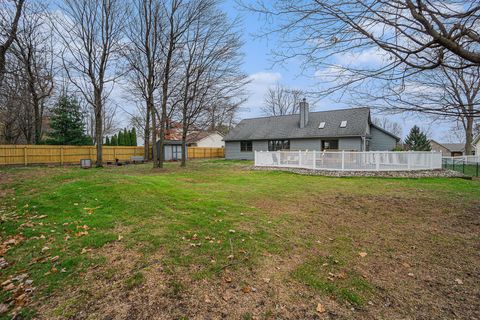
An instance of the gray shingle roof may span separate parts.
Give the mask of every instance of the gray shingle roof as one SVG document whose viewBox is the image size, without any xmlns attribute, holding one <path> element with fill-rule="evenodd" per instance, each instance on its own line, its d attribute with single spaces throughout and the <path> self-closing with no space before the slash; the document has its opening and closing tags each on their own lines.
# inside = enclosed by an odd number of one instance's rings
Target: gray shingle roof
<svg viewBox="0 0 480 320">
<path fill-rule="evenodd" d="M 309 138 L 313 138 L 359 136 L 366 136 L 370 113 L 369 108 L 354 108 L 350 109 L 346 109 L 315 112 L 310 112 L 307 125 L 301 129 L 299 125 L 300 114 L 290 115 L 265 117 L 248 119 L 243 120 L 225 136 L 224 141 L 253 140 L 276 139 Z M 347 121 L 346 128 L 340 128 L 341 121 Z M 325 127 L 322 129 L 318 129 L 320 122 L 325 122 Z"/>
<path fill-rule="evenodd" d="M 441 143 L 441 145 L 442 145 L 446 148 L 452 152 L 464 152 L 465 150 L 465 144 L 463 143 Z"/>
</svg>

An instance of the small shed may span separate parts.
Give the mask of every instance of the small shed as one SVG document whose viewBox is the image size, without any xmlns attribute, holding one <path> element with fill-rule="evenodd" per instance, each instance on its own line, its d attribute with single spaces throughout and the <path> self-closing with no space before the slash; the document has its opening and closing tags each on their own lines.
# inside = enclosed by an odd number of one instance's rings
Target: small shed
<svg viewBox="0 0 480 320">
<path fill-rule="evenodd" d="M 164 147 L 165 161 L 176 161 L 181 160 L 182 156 L 182 141 L 180 140 L 164 140 Z M 159 140 L 158 142 L 157 140 L 156 146 L 157 150 L 159 150 L 160 144 Z M 188 147 L 186 147 L 187 154 L 188 156 Z M 159 154 L 159 152 L 157 152 L 157 157 Z"/>
</svg>

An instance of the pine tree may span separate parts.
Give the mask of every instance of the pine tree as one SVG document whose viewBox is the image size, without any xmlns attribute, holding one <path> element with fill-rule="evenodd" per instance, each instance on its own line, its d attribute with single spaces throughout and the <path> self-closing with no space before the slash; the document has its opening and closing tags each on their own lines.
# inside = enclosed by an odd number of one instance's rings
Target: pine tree
<svg viewBox="0 0 480 320">
<path fill-rule="evenodd" d="M 125 127 L 124 130 L 124 142 L 125 144 L 123 145 L 128 146 L 132 145 L 130 143 L 130 137 L 129 133 Z"/>
<path fill-rule="evenodd" d="M 125 141 L 123 132 L 121 130 L 118 134 L 118 144 L 119 146 L 123 146 L 125 145 Z"/>
<path fill-rule="evenodd" d="M 135 127 L 133 127 L 131 131 L 131 138 L 132 146 L 137 146 L 137 136 Z"/>
<path fill-rule="evenodd" d="M 110 143 L 110 145 L 114 146 L 118 146 L 118 139 L 116 134 L 112 136 Z"/>
<path fill-rule="evenodd" d="M 412 128 L 405 140 L 405 146 L 407 150 L 416 151 L 430 151 L 431 149 L 430 143 L 427 136 L 419 127 L 415 125 Z"/>
<path fill-rule="evenodd" d="M 66 95 L 59 97 L 58 101 L 51 111 L 52 113 L 50 125 L 52 130 L 48 135 L 46 143 L 58 145 L 92 145 L 92 140 L 85 132 L 85 126 L 80 108 L 80 106 L 74 97 Z"/>
</svg>

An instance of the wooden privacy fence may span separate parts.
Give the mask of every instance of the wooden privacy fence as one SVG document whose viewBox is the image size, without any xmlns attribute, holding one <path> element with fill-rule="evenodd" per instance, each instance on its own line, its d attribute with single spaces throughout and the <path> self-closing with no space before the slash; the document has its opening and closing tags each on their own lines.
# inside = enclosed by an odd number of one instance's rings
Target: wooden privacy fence
<svg viewBox="0 0 480 320">
<path fill-rule="evenodd" d="M 87 159 L 96 160 L 96 146 L 70 146 L 48 145 L 0 145 L 0 165 L 18 165 L 41 164 L 79 164 L 81 159 Z M 144 147 L 126 146 L 103 146 L 103 162 L 114 162 L 116 158 L 122 161 L 130 160 L 130 156 L 144 156 Z"/>
<path fill-rule="evenodd" d="M 188 147 L 188 159 L 209 158 L 223 158 L 224 156 L 224 148 L 220 148 L 198 147 Z"/>
</svg>

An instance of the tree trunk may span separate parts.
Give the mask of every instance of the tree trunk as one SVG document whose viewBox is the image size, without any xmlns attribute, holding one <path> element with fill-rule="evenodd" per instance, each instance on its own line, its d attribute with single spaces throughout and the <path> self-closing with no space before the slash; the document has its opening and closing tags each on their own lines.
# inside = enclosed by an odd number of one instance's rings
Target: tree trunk
<svg viewBox="0 0 480 320">
<path fill-rule="evenodd" d="M 147 104 L 146 109 L 147 109 L 145 122 L 144 135 L 144 150 L 145 160 L 148 161 L 150 160 L 150 113 L 151 111 L 150 104 L 147 100 Z"/>
<path fill-rule="evenodd" d="M 33 102 L 34 110 L 34 119 L 35 139 L 35 144 L 39 144 L 41 141 L 42 121 L 42 117 L 40 107 L 37 99 L 35 97 Z"/>
<path fill-rule="evenodd" d="M 153 105 L 149 105 L 152 107 L 150 108 L 151 116 L 152 130 L 151 134 L 152 148 L 153 168 L 156 168 L 158 165 L 158 151 L 156 138 L 157 134 L 157 124 L 155 111 L 155 107 Z"/>
<path fill-rule="evenodd" d="M 184 110 L 183 115 L 182 141 L 181 152 L 182 150 L 181 159 L 181 167 L 186 167 L 186 155 L 187 157 L 186 151 L 187 153 L 186 146 L 186 141 L 188 130 L 188 128 L 186 118 L 186 113 Z"/>
<path fill-rule="evenodd" d="M 102 110 L 103 106 L 101 90 L 97 88 L 94 91 L 94 99 L 95 105 L 94 109 L 95 113 L 95 138 L 97 155 L 96 160 L 96 167 L 103 167 L 103 152 L 102 148 L 103 144 L 103 131 Z"/>
<path fill-rule="evenodd" d="M 473 132 L 473 126 L 474 118 L 471 116 L 466 116 L 466 120 L 465 135 L 466 139 L 465 150 L 465 154 L 468 155 L 472 155 Z"/>
</svg>

